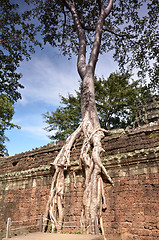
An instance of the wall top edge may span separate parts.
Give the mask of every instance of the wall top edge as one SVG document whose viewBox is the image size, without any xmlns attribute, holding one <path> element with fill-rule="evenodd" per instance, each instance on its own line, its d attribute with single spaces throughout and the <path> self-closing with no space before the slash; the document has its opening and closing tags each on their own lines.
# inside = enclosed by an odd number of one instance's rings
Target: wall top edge
<svg viewBox="0 0 159 240">
<path fill-rule="evenodd" d="M 103 140 L 103 141 L 107 141 L 109 139 L 114 138 L 118 138 L 122 135 L 123 136 L 127 136 L 139 134 L 149 132 L 159 131 L 159 121 L 155 122 L 153 122 L 136 128 L 134 129 L 126 128 L 125 130 L 123 129 L 115 129 L 111 130 L 108 134 Z M 52 144 L 48 144 L 38 148 L 33 149 L 29 151 L 24 152 L 17 154 L 13 155 L 15 156 L 0 157 L 0 166 L 2 161 L 6 161 L 14 159 L 18 159 L 22 157 L 35 155 L 38 154 L 48 152 L 59 151 L 64 144 L 66 142 L 62 141 L 58 141 L 58 142 Z M 75 145 L 81 145 L 81 142 L 80 142 Z"/>
<path fill-rule="evenodd" d="M 159 161 L 159 145 L 158 147 L 147 149 L 135 150 L 134 152 L 130 152 L 122 154 L 112 155 L 114 156 L 109 156 L 102 158 L 102 161 L 105 167 L 109 170 L 109 168 L 114 168 L 119 165 L 122 166 L 133 164 L 139 164 L 143 162 L 146 161 L 146 163 L 154 161 L 156 162 Z M 41 176 L 50 174 L 52 171 L 53 167 L 50 163 L 50 165 L 43 165 L 36 168 L 31 168 L 31 169 L 14 172 L 2 174 L 0 176 L 0 181 L 10 180 L 17 178 L 18 179 L 22 178 L 35 177 L 39 175 Z M 76 171 L 80 170 L 80 168 L 77 160 L 76 162 L 72 162 L 72 164 L 69 168 L 70 171 Z M 149 154 L 154 154 L 155 158 L 153 160 L 151 159 L 147 159 L 145 160 L 145 156 Z M 134 161 L 134 157 L 136 157 L 135 159 Z M 65 170 L 68 171 L 68 169 Z M 141 156 L 142 154 L 142 158 Z"/>
</svg>

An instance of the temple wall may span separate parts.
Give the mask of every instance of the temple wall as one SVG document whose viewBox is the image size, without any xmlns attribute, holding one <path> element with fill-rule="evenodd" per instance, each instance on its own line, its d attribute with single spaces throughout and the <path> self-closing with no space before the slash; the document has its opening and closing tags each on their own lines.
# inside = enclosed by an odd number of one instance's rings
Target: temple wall
<svg viewBox="0 0 159 240">
<path fill-rule="evenodd" d="M 124 133 L 118 133 L 105 137 L 103 141 L 103 147 L 105 151 L 101 156 L 103 163 L 114 182 L 114 187 L 110 186 L 106 179 L 104 181 L 104 186 L 107 204 L 107 208 L 103 215 L 103 224 L 108 239 L 119 239 L 126 240 L 130 239 L 155 240 L 159 238 L 159 122 L 146 125 L 132 130 L 128 130 Z M 5 230 L 7 218 L 10 217 L 13 221 L 36 218 L 41 214 L 44 215 L 46 203 L 48 198 L 52 177 L 54 170 L 50 163 L 52 163 L 61 148 L 62 142 L 57 144 L 49 145 L 10 157 L 0 158 L 0 229 Z M 64 221 L 70 221 L 79 220 L 81 212 L 84 181 L 83 173 L 79 166 L 79 158 L 81 142 L 72 147 L 71 158 L 71 167 L 65 171 L 65 178 Z"/>
</svg>

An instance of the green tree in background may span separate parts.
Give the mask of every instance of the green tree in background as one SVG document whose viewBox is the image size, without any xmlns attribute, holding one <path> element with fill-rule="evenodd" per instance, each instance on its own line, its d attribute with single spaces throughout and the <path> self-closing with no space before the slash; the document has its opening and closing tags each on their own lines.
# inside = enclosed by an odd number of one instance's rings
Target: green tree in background
<svg viewBox="0 0 159 240">
<path fill-rule="evenodd" d="M 95 79 L 95 96 L 98 114 L 102 128 L 108 129 L 119 128 L 126 128 L 127 125 L 132 126 L 134 121 L 139 104 L 144 103 L 145 99 L 150 95 L 150 90 L 146 86 L 142 87 L 138 81 L 130 81 L 131 75 L 127 73 L 119 74 L 121 73 L 111 73 L 107 80 L 103 77 L 101 78 Z M 80 93 L 81 89 L 78 90 L 80 91 L 76 91 L 76 96 L 69 93 L 67 97 L 61 96 L 61 106 L 53 112 L 48 112 L 44 114 L 45 122 L 49 125 L 45 128 L 49 132 L 56 129 L 54 135 L 50 136 L 50 140 L 64 140 L 77 128 L 80 123 L 82 118 L 81 113 L 81 97 Z"/>
<path fill-rule="evenodd" d="M 14 113 L 13 100 L 10 100 L 6 94 L 1 94 L 0 97 L 0 153 L 3 154 L 7 155 L 7 150 L 5 145 L 5 141 L 9 139 L 5 136 L 5 130 L 10 129 L 14 127 L 20 128 L 19 127 L 11 122 Z"/>
<path fill-rule="evenodd" d="M 101 122 L 101 126 L 106 129 L 119 128 L 126 128 L 126 126 L 133 126 L 133 125 L 138 107 L 138 105 L 144 102 L 146 98 L 150 95 L 150 90 L 148 87 L 140 85 L 139 81 L 132 81 L 131 76 L 128 72 L 123 74 L 117 73 L 112 73 L 106 81 L 104 78 L 99 78 L 99 81 L 96 80 L 95 83 L 96 101 L 99 118 Z"/>
<path fill-rule="evenodd" d="M 0 93 L 6 94 L 12 100 L 17 101 L 21 96 L 19 92 L 19 88 L 23 88 L 19 81 L 21 77 L 21 73 L 17 73 L 17 70 L 21 62 L 25 59 L 30 60 L 30 54 L 34 53 L 34 46 L 41 44 L 35 39 L 37 29 L 34 24 L 30 23 L 30 25 L 27 21 L 23 20 L 23 16 L 22 9 L 19 9 L 19 5 L 14 3 L 14 1 L 6 0 L 1 0 L 0 3 Z M 24 5 L 25 7 L 25 2 Z"/>
<path fill-rule="evenodd" d="M 19 89 L 24 87 L 19 82 L 22 75 L 16 71 L 20 64 L 25 58 L 29 60 L 30 58 L 30 54 L 34 52 L 33 46 L 40 44 L 35 40 L 35 26 L 32 24 L 28 24 L 28 22 L 23 20 L 23 16 L 21 10 L 19 10 L 19 6 L 12 1 L 8 0 L 1 0 L 0 3 L 0 151 L 7 153 L 7 150 L 5 144 L 5 140 L 7 140 L 5 133 L 6 130 L 17 126 L 11 123 L 12 118 L 14 114 L 14 104 L 17 100 L 21 98 L 21 94 L 19 93 Z"/>
<path fill-rule="evenodd" d="M 54 135 L 50 137 L 50 139 L 55 140 L 65 140 L 78 126 L 81 121 L 81 101 L 80 92 L 78 91 L 76 91 L 76 96 L 71 95 L 73 94 L 68 94 L 68 97 L 59 96 L 61 97 L 61 101 L 60 102 L 62 106 L 58 107 L 55 112 L 48 112 L 44 114 L 43 113 L 43 117 L 47 120 L 44 121 L 48 124 L 48 127 L 45 129 L 49 132 L 53 130 L 57 130 L 55 134 Z"/>
</svg>

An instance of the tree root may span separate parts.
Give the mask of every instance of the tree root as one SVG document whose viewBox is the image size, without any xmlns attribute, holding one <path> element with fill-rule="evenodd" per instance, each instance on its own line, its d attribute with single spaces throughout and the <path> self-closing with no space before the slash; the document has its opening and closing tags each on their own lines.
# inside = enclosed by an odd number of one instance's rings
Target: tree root
<svg viewBox="0 0 159 240">
<path fill-rule="evenodd" d="M 106 208 L 106 202 L 104 194 L 103 181 L 101 177 L 101 171 L 105 175 L 109 182 L 113 185 L 113 182 L 102 163 L 100 157 L 100 153 L 105 150 L 103 150 L 101 143 L 101 139 L 103 136 L 103 132 L 106 132 L 108 135 L 108 131 L 97 126 L 94 130 L 93 127 L 88 124 L 89 125 L 84 125 L 88 127 L 82 130 L 87 132 L 88 134 L 88 128 L 90 134 L 85 137 L 83 145 L 81 150 L 81 154 L 80 158 L 84 165 L 85 173 L 85 187 L 83 199 L 83 208 L 82 221 L 81 221 L 83 224 L 82 229 L 84 233 L 95 233 L 96 230 L 93 226 L 97 218 L 100 223 L 103 236 L 105 235 L 104 233 L 104 229 L 102 223 L 102 219 L 101 214 L 102 210 Z"/>
<path fill-rule="evenodd" d="M 103 173 L 111 184 L 113 184 L 113 182 L 102 163 L 100 158 L 100 154 L 103 150 L 101 143 L 101 139 L 103 136 L 103 132 L 109 133 L 104 129 L 98 127 L 94 128 L 92 126 L 91 121 L 84 119 L 74 133 L 71 134 L 57 156 L 55 160 L 52 164 L 54 166 L 55 170 L 52 182 L 49 199 L 47 203 L 44 220 L 50 218 L 52 225 L 52 231 L 56 230 L 59 231 L 62 229 L 63 213 L 64 184 L 64 170 L 70 166 L 70 152 L 73 145 L 76 139 L 83 133 L 84 135 L 83 143 L 81 151 L 80 160 L 83 165 L 85 172 L 85 187 L 83 197 L 83 209 L 81 215 L 81 228 L 84 233 L 95 233 L 94 223 L 97 218 L 101 226 L 102 233 L 104 236 L 104 231 L 101 213 L 103 209 L 106 209 L 106 203 L 103 185 L 103 181 L 101 177 L 101 171 Z M 47 220 L 45 220 L 43 230 L 45 231 L 47 227 Z"/>
<path fill-rule="evenodd" d="M 70 150 L 72 147 L 76 139 L 80 136 L 82 129 L 82 122 L 77 129 L 68 137 L 65 144 L 60 151 L 55 160 L 52 164 L 52 165 L 57 166 L 65 166 L 66 169 L 69 165 L 70 167 Z"/>
<path fill-rule="evenodd" d="M 64 187 L 64 170 L 63 166 L 58 166 L 55 170 L 54 176 L 53 177 L 52 182 L 49 199 L 47 203 L 45 214 L 44 216 L 43 231 L 45 231 L 47 227 L 48 219 L 49 218 L 50 218 L 52 225 L 52 233 L 56 228 L 57 230 L 57 231 L 61 229 L 62 225 L 63 215 L 63 205 Z"/>
<path fill-rule="evenodd" d="M 52 224 L 52 231 L 56 230 L 59 231 L 62 229 L 63 213 L 63 208 L 64 188 L 64 170 L 71 165 L 70 164 L 70 151 L 72 146 L 75 141 L 79 136 L 81 133 L 81 125 L 79 125 L 79 126 L 68 138 L 65 144 L 60 151 L 55 160 L 51 165 L 53 165 L 55 169 L 54 175 L 52 181 L 51 187 L 50 194 L 46 207 L 44 218 L 43 229 L 43 231 L 46 231 L 48 222 L 48 219 L 50 219 Z"/>
</svg>

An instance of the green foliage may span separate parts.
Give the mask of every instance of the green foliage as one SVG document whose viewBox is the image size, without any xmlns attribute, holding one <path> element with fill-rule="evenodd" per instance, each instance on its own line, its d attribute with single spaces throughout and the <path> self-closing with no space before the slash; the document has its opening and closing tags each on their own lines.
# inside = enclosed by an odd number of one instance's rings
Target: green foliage
<svg viewBox="0 0 159 240">
<path fill-rule="evenodd" d="M 34 52 L 33 45 L 40 45 L 35 39 L 36 32 L 36 28 L 34 24 L 30 24 L 26 21 L 23 20 L 23 15 L 20 10 L 18 4 L 15 4 L 14 1 L 6 0 L 1 0 L 0 3 L 0 65 L 0 151 L 6 151 L 6 148 L 4 144 L 5 140 L 7 139 L 5 135 L 5 130 L 17 126 L 11 123 L 12 118 L 14 113 L 14 108 L 13 106 L 14 102 L 21 98 L 21 94 L 19 93 L 19 89 L 24 87 L 19 82 L 22 75 L 20 73 L 16 73 L 20 63 L 24 58 L 29 59 L 30 57 L 30 53 Z"/>
<path fill-rule="evenodd" d="M 7 94 L 10 99 L 17 101 L 21 96 L 18 90 L 24 87 L 18 82 L 21 77 L 21 74 L 16 72 L 21 60 L 22 62 L 25 56 L 28 60 L 30 57 L 30 53 L 34 52 L 33 46 L 40 44 L 35 40 L 36 30 L 34 24 L 30 24 L 26 21 L 23 20 L 23 16 L 19 9 L 18 4 L 11 3 L 11 0 L 1 0 L 0 5 L 0 27 L 1 25 L 0 32 L 0 93 Z"/>
<path fill-rule="evenodd" d="M 73 53 L 78 54 L 78 37 L 74 22 L 66 1 L 48 0 L 22 0 L 23 6 L 27 10 L 23 13 L 19 6 L 10 0 L 1 0 L 0 5 L 0 67 L 0 92 L 6 94 L 12 99 L 16 101 L 20 96 L 18 89 L 23 87 L 19 82 L 21 75 L 16 71 L 20 63 L 25 58 L 30 59 L 30 53 L 34 53 L 34 45 L 41 45 L 37 40 L 37 33 L 39 30 L 43 37 L 44 43 L 49 43 L 54 47 L 58 47 L 63 54 L 71 56 Z M 106 19 L 104 23 L 101 48 L 101 52 L 105 52 L 113 50 L 114 59 L 118 62 L 121 68 L 127 65 L 132 68 L 138 68 L 138 75 L 145 76 L 147 71 L 155 88 L 159 87 L 158 68 L 158 25 L 158 10 L 159 4 L 157 0 L 150 1 L 148 0 L 125 1 L 119 0 L 114 0 L 113 8 L 110 14 Z M 85 34 L 88 46 L 92 47 L 95 29 L 100 12 L 100 7 L 105 8 L 108 1 L 95 1 L 73 0 L 74 5 Z M 36 17 L 38 21 L 33 20 Z M 39 40 L 41 35 L 38 35 Z"/>
<path fill-rule="evenodd" d="M 95 84 L 96 100 L 97 108 L 102 127 L 107 129 L 116 128 L 124 128 L 129 125 L 132 125 L 139 104 L 143 102 L 150 93 L 147 87 L 140 87 L 138 81 L 134 81 L 130 80 L 131 76 L 129 73 L 120 74 L 118 73 L 112 73 L 106 81 L 104 78 L 99 78 L 99 80 L 95 80 Z"/>
<path fill-rule="evenodd" d="M 101 47 L 100 48 L 101 52 L 113 51 L 113 57 L 119 64 L 120 68 L 129 67 L 129 69 L 137 69 L 139 77 L 145 78 L 148 72 L 152 82 L 155 81 L 155 87 L 159 87 L 159 78 L 155 79 L 158 66 L 158 52 L 159 46 L 158 35 L 159 21 L 158 23 L 159 15 L 159 2 L 156 0 L 135 0 L 137 1 L 129 0 L 125 1 L 119 0 L 114 0 L 112 12 L 106 18 L 104 23 Z M 44 43 L 49 43 L 53 46 L 59 48 L 62 54 L 71 56 L 73 53 L 78 54 L 78 46 L 79 48 L 78 36 L 72 16 L 69 8 L 67 2 L 74 4 L 75 10 L 78 15 L 80 23 L 85 33 L 86 41 L 88 46 L 92 47 L 95 33 L 95 28 L 102 8 L 107 6 L 108 1 L 74 0 L 73 1 L 67 0 L 51 0 L 40 1 L 38 0 L 26 0 L 36 6 L 29 12 L 27 12 L 26 16 L 36 16 L 41 24 L 41 32 L 44 37 Z"/>
<path fill-rule="evenodd" d="M 137 109 L 139 104 L 145 101 L 146 97 L 150 95 L 150 90 L 146 87 L 141 87 L 138 81 L 131 81 L 131 75 L 127 73 L 122 74 L 116 73 L 112 73 L 106 81 L 103 77 L 95 80 L 95 92 L 97 109 L 100 121 L 102 127 L 107 129 L 120 128 L 124 128 L 129 125 L 132 125 L 136 114 Z M 56 130 L 55 134 L 49 138 L 53 140 L 63 140 L 67 138 L 78 126 L 81 121 L 81 109 L 80 104 L 81 102 L 80 91 L 76 91 L 76 97 L 70 94 L 66 97 L 61 96 L 61 106 L 54 112 L 43 114 L 45 121 L 49 126 L 45 128 L 49 132 L 53 130 Z"/>
<path fill-rule="evenodd" d="M 7 150 L 4 143 L 5 143 L 5 140 L 8 140 L 6 136 L 5 135 L 5 130 L 15 127 L 19 128 L 19 126 L 15 125 L 12 123 L 11 122 L 14 113 L 13 100 L 10 100 L 6 94 L 1 94 L 0 97 L 0 152 L 7 154 Z"/>
<path fill-rule="evenodd" d="M 74 96 L 70 94 L 66 98 L 62 96 L 61 97 L 61 103 L 63 106 L 56 109 L 56 111 L 54 112 L 43 114 L 43 115 L 46 120 L 47 125 L 48 123 L 48 127 L 45 129 L 48 131 L 57 130 L 57 131 L 54 136 L 51 137 L 52 140 L 56 139 L 60 140 L 64 140 L 65 139 L 77 128 L 79 123 L 81 120 L 81 113 L 80 98 L 81 100 L 80 94 L 77 90 L 76 92 L 76 96 Z"/>
<path fill-rule="evenodd" d="M 8 95 L 12 99 L 16 100 L 21 97 L 17 90 L 19 86 L 20 87 L 23 87 L 17 82 L 20 78 L 20 74 L 17 74 L 15 71 L 19 63 L 22 59 L 22 57 L 20 53 L 21 49 L 20 42 L 21 42 L 20 37 L 20 31 L 16 31 L 15 26 L 20 24 L 20 17 L 16 11 L 18 5 L 12 4 L 7 0 L 6 1 L 2 0 L 0 4 L 0 24 L 2 27 L 0 30 L 0 84 L 0 89 L 1 93 L 4 93 Z"/>
</svg>

